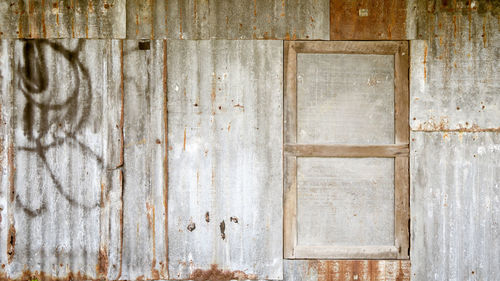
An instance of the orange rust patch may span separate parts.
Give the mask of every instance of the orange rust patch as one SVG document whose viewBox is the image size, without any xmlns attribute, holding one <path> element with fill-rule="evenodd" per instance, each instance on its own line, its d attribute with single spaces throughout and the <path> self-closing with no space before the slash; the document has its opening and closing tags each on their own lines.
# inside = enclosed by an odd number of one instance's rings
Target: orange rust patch
<svg viewBox="0 0 500 281">
<path fill-rule="evenodd" d="M 12 261 L 14 257 L 15 253 L 16 232 L 16 230 L 13 224 L 11 224 L 9 228 L 7 245 L 7 249 L 8 263 L 10 264 Z"/>
<path fill-rule="evenodd" d="M 330 261 L 308 261 L 307 275 L 315 275 L 317 272 L 317 280 L 321 281 L 366 280 L 364 281 L 387 280 L 391 280 L 395 281 L 402 280 L 410 280 L 410 261 L 396 261 L 374 260 L 332 260 Z"/>
<path fill-rule="evenodd" d="M 492 128 L 483 128 L 476 124 L 471 124 L 468 122 L 465 123 L 465 125 L 459 123 L 456 128 L 449 128 L 449 120 L 445 117 L 441 117 L 438 123 L 434 118 L 430 118 L 430 120 L 422 123 L 415 129 L 411 131 L 432 132 L 500 132 L 500 127 Z"/>
<path fill-rule="evenodd" d="M 73 272 L 68 273 L 66 276 L 60 277 L 50 275 L 43 272 L 35 271 L 33 272 L 26 270 L 22 272 L 21 276 L 14 278 L 7 277 L 5 274 L 1 275 L 0 278 L 2 280 L 27 280 L 50 281 L 58 281 L 81 280 L 96 280 L 96 279 L 84 274 L 80 272 L 73 273 Z M 6 279 L 2 278 L 6 277 Z"/>
<path fill-rule="evenodd" d="M 183 147 L 183 151 L 187 150 L 186 149 L 186 128 L 184 128 L 184 132 Z"/>
<path fill-rule="evenodd" d="M 424 80 L 426 80 L 426 71 L 427 55 L 428 49 L 427 45 L 425 45 L 424 52 L 424 57 L 423 61 L 424 69 Z"/>
<path fill-rule="evenodd" d="M 101 248 L 99 251 L 98 262 L 96 266 L 96 271 L 99 277 L 102 278 L 106 278 L 107 276 L 109 264 L 108 257 L 108 253 L 106 248 Z"/>
<path fill-rule="evenodd" d="M 244 272 L 239 270 L 235 271 L 231 271 L 218 269 L 217 265 L 213 264 L 209 270 L 196 269 L 190 276 L 190 279 L 197 281 L 211 280 L 212 281 L 236 280 L 253 280 L 257 279 L 257 276 L 253 274 L 247 274 Z"/>
<path fill-rule="evenodd" d="M 365 0 L 330 0 L 330 40 L 402 40 L 406 39 L 406 1 L 394 0 L 364 1 Z M 361 15 L 362 9 L 368 12 L 367 15 Z"/>
</svg>

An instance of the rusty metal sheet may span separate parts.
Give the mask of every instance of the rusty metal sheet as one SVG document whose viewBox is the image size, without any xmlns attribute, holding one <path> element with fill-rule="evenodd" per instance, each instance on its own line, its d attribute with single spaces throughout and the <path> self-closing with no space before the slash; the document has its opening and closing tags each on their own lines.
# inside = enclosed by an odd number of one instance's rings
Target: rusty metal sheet
<svg viewBox="0 0 500 281">
<path fill-rule="evenodd" d="M 500 56 L 499 52 L 500 40 L 500 25 L 498 20 L 499 8 L 494 9 L 490 6 L 486 6 L 480 1 L 471 1 L 471 5 L 463 7 L 458 4 L 453 8 L 444 8 L 437 3 L 436 9 L 440 10 L 428 15 L 429 40 L 411 42 L 411 116 L 410 123 L 412 130 L 423 131 L 500 131 L 500 97 L 499 93 L 500 89 Z"/>
<path fill-rule="evenodd" d="M 168 279 L 167 230 L 167 212 L 166 159 L 166 108 L 164 67 L 166 67 L 166 42 L 159 40 L 142 42 L 131 40 L 124 40 L 123 47 L 124 110 L 125 114 L 124 127 L 124 148 L 123 171 L 124 180 L 123 203 L 125 207 L 123 214 L 124 223 L 123 236 L 123 269 L 121 277 L 125 279 Z"/>
<path fill-rule="evenodd" d="M 355 261 L 351 260 L 284 260 L 284 280 L 291 281 L 348 281 L 356 280 L 363 281 L 376 281 L 380 280 L 391 281 L 410 281 L 410 261 L 380 260 L 359 260 Z"/>
<path fill-rule="evenodd" d="M 282 115 L 283 47 L 281 41 L 230 41 L 220 40 L 202 41 L 170 40 L 168 44 L 168 150 L 169 186 L 168 204 L 169 216 L 169 270 L 171 279 L 185 279 L 206 280 L 207 276 L 219 276 L 224 270 L 231 279 L 282 279 L 282 137 Z"/>
<path fill-rule="evenodd" d="M 2 172 L 1 208 L 2 224 L 2 251 L 1 255 L 2 273 L 9 278 L 57 278 L 72 277 L 86 278 L 113 277 L 120 264 L 120 252 L 121 176 L 119 165 L 121 149 L 119 120 L 122 113 L 120 96 L 114 81 L 120 81 L 119 70 L 119 49 L 116 41 L 47 40 L 2 40 L 2 129 L 3 147 L 7 148 L 7 166 Z"/>
<path fill-rule="evenodd" d="M 0 2 L 0 38 L 111 38 L 125 38 L 126 24 L 126 0 L 80 0 L 76 1 L 56 0 L 6 0 Z"/>
<path fill-rule="evenodd" d="M 495 280 L 500 274 L 500 249 L 500 134 L 493 132 L 412 132 L 411 151 L 411 253 L 413 280 Z"/>
<path fill-rule="evenodd" d="M 213 0 L 196 0 L 152 1 L 132 0 L 127 2 L 127 38 L 136 39 L 145 38 L 150 39 L 157 38 L 180 39 L 289 39 L 311 40 L 316 39 L 329 40 L 329 0 L 273 0 L 269 1 L 255 0 L 229 0 L 225 1 Z"/>
<path fill-rule="evenodd" d="M 385 0 L 381 1 L 359 0 L 330 0 L 330 40 L 401 40 L 408 39 L 406 23 L 407 9 L 407 0 Z"/>
</svg>

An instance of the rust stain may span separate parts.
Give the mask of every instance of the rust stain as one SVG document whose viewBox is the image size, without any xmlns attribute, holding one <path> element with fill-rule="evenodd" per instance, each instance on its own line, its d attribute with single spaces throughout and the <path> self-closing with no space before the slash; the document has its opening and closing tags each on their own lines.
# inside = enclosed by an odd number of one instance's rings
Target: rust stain
<svg viewBox="0 0 500 281">
<path fill-rule="evenodd" d="M 245 272 L 238 270 L 234 271 L 224 270 L 219 269 L 217 264 L 213 264 L 209 270 L 198 269 L 194 270 L 192 274 L 190 275 L 190 279 L 197 281 L 203 281 L 207 280 L 216 281 L 242 280 L 253 280 L 257 279 L 257 276 L 253 274 L 246 274 Z"/>
<path fill-rule="evenodd" d="M 72 34 L 72 38 L 75 38 L 75 30 L 74 19 L 74 15 L 71 19 L 71 26 Z"/>
<path fill-rule="evenodd" d="M 153 254 L 151 269 L 152 278 L 155 279 L 159 279 L 159 271 L 155 268 L 156 266 L 156 247 L 155 228 L 155 210 L 154 205 L 150 205 L 149 207 L 150 207 L 152 214 L 148 214 L 148 218 L 151 222 L 152 236 L 152 256 Z"/>
<path fill-rule="evenodd" d="M 46 28 L 45 19 L 45 12 L 43 11 L 41 11 L 41 16 L 42 30 L 43 38 L 47 38 Z M 42 0 L 41 3 L 41 7 L 45 7 L 45 0 Z"/>
<path fill-rule="evenodd" d="M 330 0 L 330 40 L 402 40 L 406 39 L 406 1 L 394 0 L 366 1 L 367 0 Z M 361 15 L 360 10 L 366 10 L 369 13 Z"/>
<path fill-rule="evenodd" d="M 27 280 L 50 281 L 61 281 L 82 280 L 98 280 L 100 279 L 93 278 L 87 275 L 81 273 L 80 271 L 75 273 L 71 272 L 65 276 L 61 277 L 50 275 L 44 272 L 24 270 L 20 276 L 12 277 L 14 276 L 9 276 L 4 272 L 0 272 L 0 280 L 24 281 Z"/>
<path fill-rule="evenodd" d="M 366 281 L 387 280 L 389 281 L 410 280 L 410 262 L 408 261 L 371 260 L 331 260 L 329 261 L 309 261 L 307 264 L 307 268 L 306 273 L 308 278 L 317 275 L 317 281 L 343 281 L 362 280 Z"/>
<path fill-rule="evenodd" d="M 154 206 L 153 206 L 148 202 L 146 202 L 146 207 L 147 211 L 146 213 L 148 221 L 148 225 L 150 229 L 153 228 L 154 230 L 154 224 L 152 214 L 154 211 Z"/>
<path fill-rule="evenodd" d="M 16 232 L 16 230 L 13 224 L 10 224 L 7 239 L 8 239 L 7 244 L 7 249 L 8 263 L 10 264 L 12 261 L 14 257 L 15 253 Z"/>
<path fill-rule="evenodd" d="M 208 210 L 205 214 L 205 220 L 207 223 L 210 222 L 210 216 Z"/>
<path fill-rule="evenodd" d="M 197 21 L 197 1 L 194 1 L 193 5 L 194 5 L 193 9 L 194 15 L 193 19 L 195 24 Z M 226 25 L 227 23 L 227 16 L 226 18 Z"/>
<path fill-rule="evenodd" d="M 14 163 L 14 145 L 12 141 L 11 139 L 11 141 L 8 148 L 8 156 L 9 176 L 9 186 L 10 200 L 11 204 L 14 201 L 15 197 L 15 173 L 16 169 Z"/>
<path fill-rule="evenodd" d="M 487 42 L 486 25 L 486 18 L 483 18 L 483 23 L 482 28 L 483 32 L 482 36 L 483 42 L 483 47 L 486 48 Z"/>
<path fill-rule="evenodd" d="M 108 252 L 106 247 L 104 247 L 99 250 L 98 262 L 96 266 L 96 271 L 100 279 L 101 278 L 106 278 L 108 273 L 109 262 L 108 257 Z"/>
<path fill-rule="evenodd" d="M 427 57 L 428 49 L 427 44 L 425 44 L 424 51 L 424 57 L 423 61 L 424 69 L 424 79 L 426 82 L 426 78 L 427 74 L 426 71 Z"/>
<path fill-rule="evenodd" d="M 139 16 L 137 13 L 135 17 L 136 19 L 136 37 L 139 33 Z"/>
<path fill-rule="evenodd" d="M 244 106 L 239 104 L 237 104 L 232 107 L 244 109 Z"/>
<path fill-rule="evenodd" d="M 165 263 L 160 262 L 161 265 L 165 264 L 166 272 L 162 270 L 162 277 L 168 279 L 169 275 L 168 270 L 168 264 L 169 260 L 168 255 L 168 149 L 168 126 L 167 87 L 167 74 L 167 41 L 163 39 L 163 73 L 162 77 L 163 81 L 163 111 L 164 133 L 164 158 L 163 165 L 164 179 L 163 198 L 164 214 L 165 212 L 164 218 L 165 256 Z"/>
<path fill-rule="evenodd" d="M 184 128 L 184 132 L 183 145 L 183 151 L 187 150 L 186 149 L 186 128 Z"/>
<path fill-rule="evenodd" d="M 419 124 L 417 128 L 411 131 L 432 132 L 500 132 L 500 127 L 492 128 L 483 128 L 476 124 L 467 122 L 464 124 L 459 123 L 456 128 L 450 128 L 449 121 L 447 116 L 440 116 L 438 122 L 435 117 L 430 117 L 429 120 Z"/>
</svg>

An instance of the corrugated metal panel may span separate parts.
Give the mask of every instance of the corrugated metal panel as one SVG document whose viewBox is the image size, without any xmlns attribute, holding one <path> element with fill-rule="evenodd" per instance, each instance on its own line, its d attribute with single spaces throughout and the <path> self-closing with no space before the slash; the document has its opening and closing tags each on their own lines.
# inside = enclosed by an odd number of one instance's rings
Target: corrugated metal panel
<svg viewBox="0 0 500 281">
<path fill-rule="evenodd" d="M 124 129 L 124 185 L 123 202 L 124 206 L 123 251 L 123 264 L 122 279 L 163 279 L 168 278 L 167 273 L 168 260 L 167 251 L 167 226 L 166 145 L 165 131 L 166 105 L 164 83 L 167 79 L 163 72 L 166 65 L 166 42 L 159 40 L 148 42 L 124 41 L 123 51 L 125 116 Z"/>
<path fill-rule="evenodd" d="M 126 0 L 80 0 L 76 1 L 56 0 L 5 0 L 0 2 L 0 38 L 118 38 L 124 38 L 126 29 Z"/>
<path fill-rule="evenodd" d="M 298 0 L 227 0 L 223 1 L 215 0 L 193 0 L 155 1 L 131 0 L 127 3 L 127 38 L 135 39 L 142 38 L 197 39 L 299 39 L 303 40 L 314 39 L 329 40 L 329 0 L 312 0 L 308 1 Z"/>
<path fill-rule="evenodd" d="M 404 261 L 369 260 L 361 261 L 339 260 L 336 261 L 317 260 L 284 260 L 284 280 L 289 281 L 351 281 L 355 280 L 364 281 L 377 281 L 381 280 L 388 281 L 410 281 L 410 261 Z"/>
<path fill-rule="evenodd" d="M 417 37 L 430 40 L 411 42 L 411 127 L 413 131 L 411 145 L 411 186 L 412 190 L 411 211 L 411 253 L 413 280 L 496 280 L 499 275 L 498 268 L 500 261 L 498 217 L 499 217 L 499 167 L 498 156 L 500 107 L 499 90 L 499 27 L 498 18 L 500 7 L 492 1 L 418 1 Z"/>
<path fill-rule="evenodd" d="M 169 209 L 169 258 L 170 278 L 203 280 L 208 277 L 217 278 L 223 270 L 227 270 L 223 280 L 247 278 L 278 279 L 282 278 L 282 129 L 282 115 L 283 47 L 280 41 L 178 41 L 168 41 L 168 69 Z"/>
<path fill-rule="evenodd" d="M 412 269 L 415 276 L 413 280 L 496 280 L 500 274 L 500 250 L 500 133 L 420 132 L 413 132 L 411 146 L 411 203 L 412 239 L 411 248 Z"/>
<path fill-rule="evenodd" d="M 118 41 L 82 41 L 74 40 L 52 41 L 3 41 L 2 94 L 4 143 L 8 152 L 8 164 L 2 176 L 2 241 L 7 242 L 7 249 L 0 254 L 4 273 L 11 278 L 27 278 L 31 275 L 50 277 L 84 276 L 96 277 L 97 266 L 105 260 L 110 266 L 117 266 L 120 246 L 120 221 L 121 173 L 119 166 L 121 148 L 119 120 L 122 113 L 119 87 L 111 81 L 120 81 Z"/>
<path fill-rule="evenodd" d="M 493 8 L 487 1 L 472 1 L 466 7 L 464 2 L 458 2 L 455 7 L 451 2 L 446 7 L 436 3 L 432 9 L 440 9 L 433 14 L 428 15 L 429 40 L 411 44 L 411 129 L 422 131 L 441 131 L 445 130 L 478 131 L 484 130 L 495 131 L 500 131 L 500 97 L 498 93 L 500 89 L 500 57 L 499 53 L 500 39 L 500 25 L 497 17 L 500 12 L 500 7 Z"/>
<path fill-rule="evenodd" d="M 375 1 L 357 0 L 330 0 L 330 6 L 331 10 L 330 17 L 331 26 L 330 31 L 330 36 L 331 40 L 401 40 L 408 39 L 407 34 L 406 22 L 407 10 L 407 0 L 382 0 Z"/>
</svg>

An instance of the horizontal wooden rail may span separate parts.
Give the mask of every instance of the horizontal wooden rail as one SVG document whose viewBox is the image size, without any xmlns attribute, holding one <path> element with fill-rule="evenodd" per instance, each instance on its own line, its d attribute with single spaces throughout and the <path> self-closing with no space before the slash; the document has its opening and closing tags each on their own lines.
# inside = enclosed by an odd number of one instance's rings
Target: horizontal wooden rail
<svg viewBox="0 0 500 281">
<path fill-rule="evenodd" d="M 324 259 L 329 259 L 333 258 L 338 259 L 360 259 L 358 258 L 367 259 L 396 259 L 398 255 L 398 248 L 395 246 L 313 246 L 297 245 L 295 249 L 294 258 L 297 259 L 309 258 Z"/>
<path fill-rule="evenodd" d="M 301 157 L 388 157 L 409 156 L 409 144 L 375 145 L 317 145 L 289 144 L 285 144 L 284 149 L 285 153 Z"/>
</svg>

